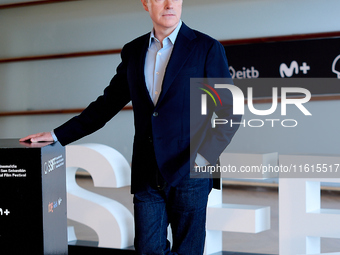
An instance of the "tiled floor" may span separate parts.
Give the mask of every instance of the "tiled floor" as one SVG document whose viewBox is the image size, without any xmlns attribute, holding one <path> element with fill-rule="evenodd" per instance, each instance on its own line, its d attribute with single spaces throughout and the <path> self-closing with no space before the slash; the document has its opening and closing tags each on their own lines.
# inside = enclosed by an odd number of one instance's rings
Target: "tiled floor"
<svg viewBox="0 0 340 255">
<path fill-rule="evenodd" d="M 235 254 L 231 252 L 263 254 L 278 254 L 279 249 L 278 234 L 278 194 L 277 189 L 271 188 L 236 186 L 223 186 L 223 203 L 243 204 L 271 206 L 271 229 L 267 231 L 257 234 L 250 234 L 223 232 L 223 250 L 230 252 L 222 255 L 230 255 Z M 132 201 L 132 197 L 129 193 L 129 188 L 112 189 L 106 188 L 97 188 L 93 187 L 92 179 L 86 178 L 78 178 L 78 184 L 82 187 L 94 192 L 111 198 L 121 203 L 132 212 L 133 208 Z M 75 226 L 76 235 L 79 240 L 99 241 L 96 233 L 91 229 L 78 223 L 69 220 L 67 224 Z M 340 192 L 327 191 L 322 193 L 322 207 L 327 208 L 340 209 Z M 322 252 L 335 252 L 340 251 L 340 244 L 339 239 L 322 238 L 321 242 Z"/>
</svg>

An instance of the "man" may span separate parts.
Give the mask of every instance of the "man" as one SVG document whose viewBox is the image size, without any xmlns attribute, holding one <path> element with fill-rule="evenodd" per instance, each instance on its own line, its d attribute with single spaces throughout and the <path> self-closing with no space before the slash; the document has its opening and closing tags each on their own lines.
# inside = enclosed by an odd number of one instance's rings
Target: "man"
<svg viewBox="0 0 340 255">
<path fill-rule="evenodd" d="M 138 254 L 173 254 L 196 255 L 203 254 L 205 235 L 205 228 L 207 200 L 213 184 L 211 178 L 190 178 L 189 171 L 194 168 L 194 164 L 200 165 L 215 164 L 220 154 L 229 143 L 237 128 L 233 127 L 216 128 L 213 133 L 210 122 L 212 111 L 208 114 L 200 124 L 194 134 L 190 134 L 190 77 L 230 77 L 228 66 L 223 47 L 215 40 L 186 26 L 181 20 L 182 0 L 141 0 L 144 8 L 149 13 L 153 23 L 152 32 L 142 36 L 125 45 L 121 53 L 122 62 L 117 68 L 117 72 L 102 95 L 89 105 L 82 113 L 55 129 L 52 133 L 46 132 L 28 136 L 21 139 L 33 142 L 58 140 L 63 146 L 70 143 L 101 128 L 131 100 L 134 108 L 135 133 L 133 149 L 131 191 L 134 195 L 135 235 L 135 248 Z M 228 99 L 227 103 L 215 109 L 219 116 L 237 122 L 241 118 L 232 114 L 232 100 Z M 166 237 L 169 223 L 172 229 L 173 241 L 172 249 Z M 191 136 L 202 137 L 198 139 L 195 146 L 190 150 L 190 140 Z"/>
</svg>

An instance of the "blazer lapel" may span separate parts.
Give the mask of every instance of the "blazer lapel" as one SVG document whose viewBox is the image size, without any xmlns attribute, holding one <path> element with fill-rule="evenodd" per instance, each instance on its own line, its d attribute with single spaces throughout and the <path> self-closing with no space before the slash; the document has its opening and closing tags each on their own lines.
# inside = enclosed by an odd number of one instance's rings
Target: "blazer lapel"
<svg viewBox="0 0 340 255">
<path fill-rule="evenodd" d="M 195 46 L 192 41 L 197 37 L 192 30 L 183 23 L 182 24 L 181 28 L 177 36 L 175 44 L 168 64 L 166 70 L 163 81 L 161 94 L 158 100 L 157 104 L 159 104 L 164 97 L 167 91 L 184 64 L 187 60 Z"/>
<path fill-rule="evenodd" d="M 150 106 L 154 107 L 154 105 L 147 88 L 145 80 L 145 75 L 144 71 L 145 63 L 145 59 L 149 44 L 150 33 L 148 33 L 145 37 L 144 44 L 143 42 L 142 48 L 140 51 L 139 61 L 137 71 L 138 69 L 138 74 L 137 76 L 140 81 L 141 82 L 137 82 L 138 86 L 142 86 L 142 88 L 140 88 L 143 93 L 143 97 L 144 95 L 147 99 Z"/>
</svg>

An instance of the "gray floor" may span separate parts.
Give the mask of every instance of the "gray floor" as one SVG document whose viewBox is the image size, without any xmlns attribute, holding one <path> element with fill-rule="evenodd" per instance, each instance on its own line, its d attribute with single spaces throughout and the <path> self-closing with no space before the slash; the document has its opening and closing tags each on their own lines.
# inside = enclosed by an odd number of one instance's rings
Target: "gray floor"
<svg viewBox="0 0 340 255">
<path fill-rule="evenodd" d="M 262 233 L 256 234 L 244 234 L 228 232 L 223 232 L 223 251 L 229 251 L 251 253 L 278 254 L 279 249 L 278 234 L 278 194 L 277 189 L 273 188 L 252 187 L 231 185 L 223 187 L 223 203 L 230 203 L 271 206 L 271 229 Z M 133 212 L 132 196 L 128 196 L 131 199 L 126 199 L 129 192 L 129 188 L 112 189 L 104 188 L 94 188 L 91 178 L 77 178 L 78 184 L 82 187 L 113 199 L 121 203 Z M 94 231 L 86 226 L 70 220 L 68 220 L 68 226 L 75 226 L 75 231 L 78 239 L 83 240 L 98 241 L 98 237 Z M 340 193 L 333 191 L 322 191 L 322 207 L 336 209 L 340 209 Z M 321 244 L 322 252 L 340 252 L 340 239 L 322 238 Z"/>
</svg>

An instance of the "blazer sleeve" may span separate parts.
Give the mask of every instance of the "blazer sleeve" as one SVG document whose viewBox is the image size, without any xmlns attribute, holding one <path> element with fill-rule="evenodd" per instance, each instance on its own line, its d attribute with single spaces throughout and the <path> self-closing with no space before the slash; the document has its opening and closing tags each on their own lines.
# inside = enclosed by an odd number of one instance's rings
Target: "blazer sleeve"
<svg viewBox="0 0 340 255">
<path fill-rule="evenodd" d="M 116 74 L 112 79 L 109 85 L 105 88 L 104 93 L 91 103 L 87 107 L 82 113 L 74 117 L 62 125 L 53 130 L 57 137 L 59 142 L 64 146 L 96 131 L 102 127 L 126 105 L 130 100 L 130 95 L 127 77 L 127 64 L 129 57 L 129 51 L 124 47 L 121 53 L 122 60 L 116 70 Z"/>
<path fill-rule="evenodd" d="M 225 149 L 231 141 L 239 126 L 240 125 L 230 125 L 231 121 L 235 123 L 241 122 L 241 115 L 233 115 L 233 100 L 231 92 L 227 89 L 222 89 L 218 92 L 224 105 L 219 105 L 213 109 L 218 118 L 227 120 L 229 124 L 223 125 L 218 125 L 214 128 L 212 128 L 209 119 L 209 128 L 205 131 L 204 139 L 197 152 L 202 155 L 209 163 L 215 165 L 220 155 Z M 215 41 L 207 55 L 205 67 L 205 77 L 210 78 L 224 78 L 225 81 L 232 84 L 232 80 L 230 75 L 229 68 L 224 48 L 218 41 Z"/>
</svg>

